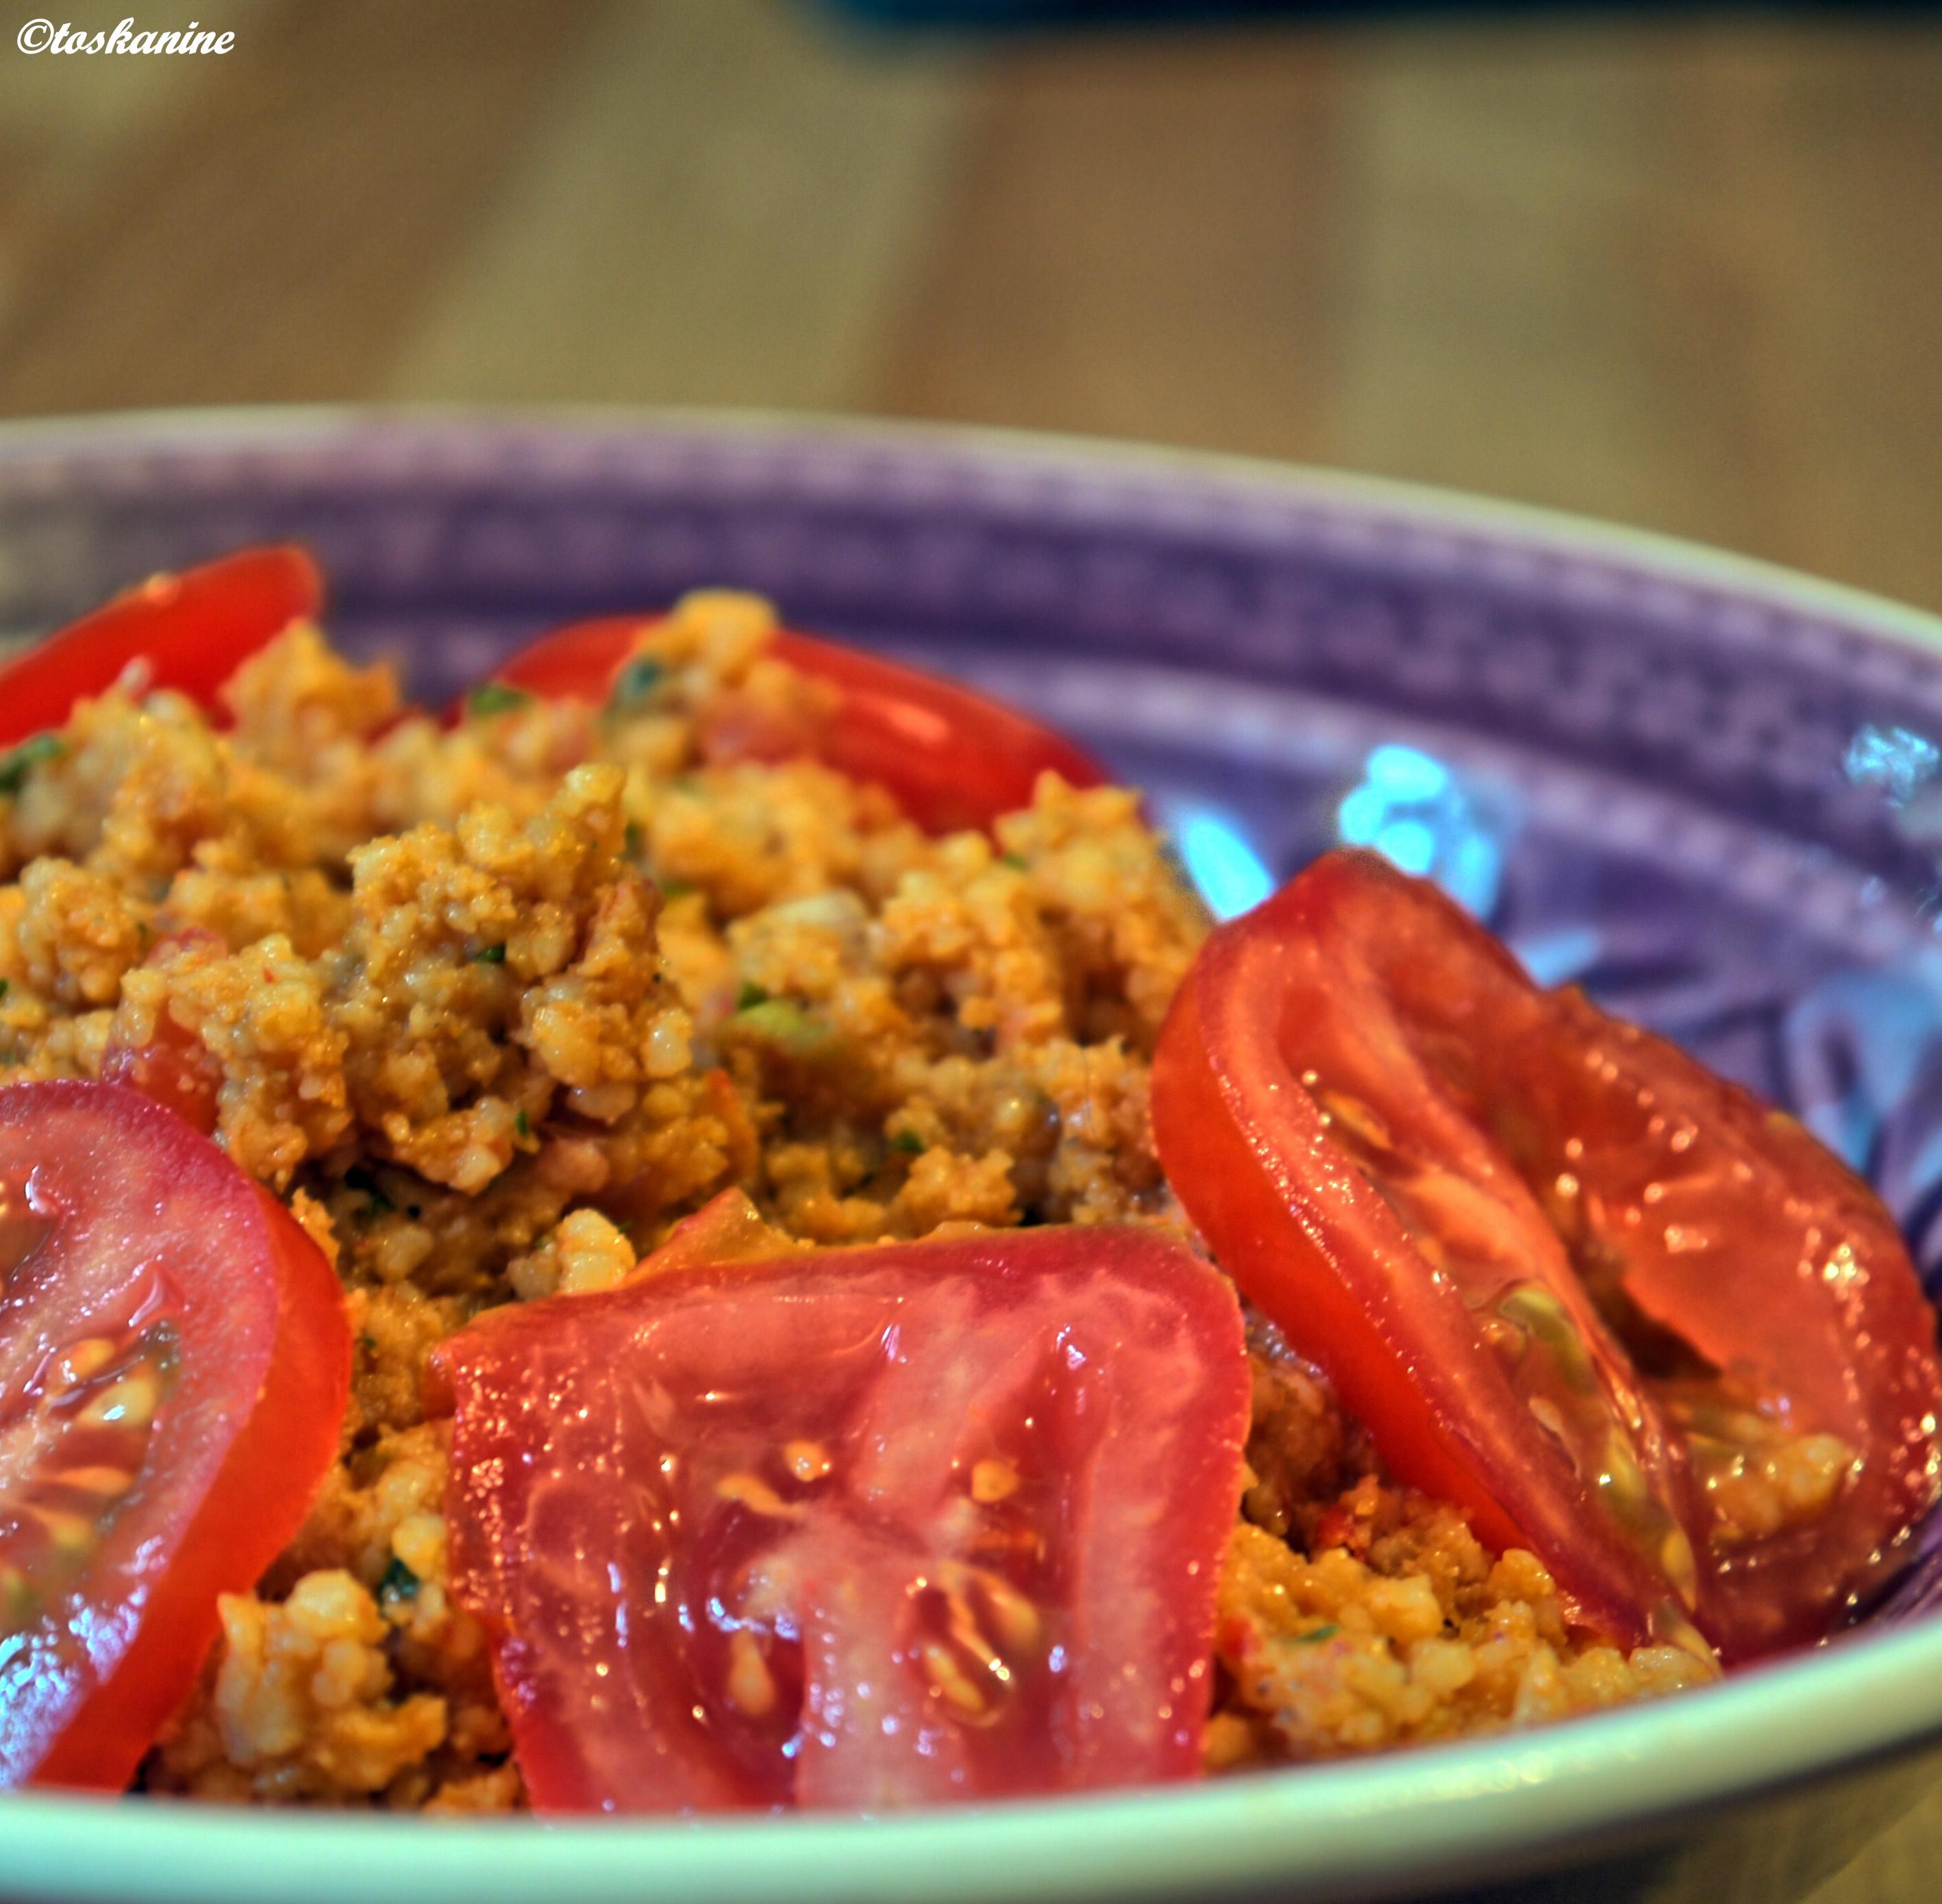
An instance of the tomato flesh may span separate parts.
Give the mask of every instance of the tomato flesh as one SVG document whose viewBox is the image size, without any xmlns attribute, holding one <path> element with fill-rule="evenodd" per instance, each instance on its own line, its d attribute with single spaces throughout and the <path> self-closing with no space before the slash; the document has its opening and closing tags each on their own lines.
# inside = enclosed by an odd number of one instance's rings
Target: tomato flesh
<svg viewBox="0 0 1942 1904">
<path fill-rule="evenodd" d="M 103 1082 L 126 1085 L 167 1107 L 204 1136 L 214 1134 L 219 1119 L 221 1071 L 199 1038 L 164 1012 L 158 1016 L 153 1040 L 144 1045 L 111 1044 L 104 1054 L 100 1073 Z"/>
<path fill-rule="evenodd" d="M 121 1085 L 31 1082 L 0 1088 L 0 1787 L 26 1783 L 124 1789 L 162 1724 L 188 1692 L 218 1629 L 217 1595 L 249 1588 L 295 1532 L 335 1452 L 350 1376 L 351 1336 L 336 1278 L 318 1250 L 277 1201 L 171 1112 Z"/>
<path fill-rule="evenodd" d="M 1576 993 L 1541 993 L 1494 941 L 1435 890 L 1366 854 L 1333 853 L 1209 941 L 1174 1005 L 1154 1067 L 1155 1138 L 1171 1183 L 1241 1287 L 1328 1372 L 1401 1478 L 1465 1505 L 1487 1539 L 1536 1550 L 1586 1621 L 1626 1645 L 1679 1631 L 1687 1615 L 1729 1659 L 1750 1657 L 1821 1633 L 1885 1569 L 1935 1493 L 1939 1379 L 1933 1318 L 1894 1226 L 1868 1190 L 1802 1131 L 1660 1040 L 1605 1016 Z M 1695 1393 L 1840 1442 L 1858 1458 L 1819 1513 L 1765 1532 L 1727 1525 L 1708 1489 L 1691 1402 Z"/>
<path fill-rule="evenodd" d="M 1145 1232 L 1098 1229 L 1013 1234 L 655 1271 L 620 1290 L 499 1312 L 436 1352 L 454 1409 L 449 1517 L 454 1593 L 494 1631 L 496 1669 L 521 1768 L 535 1805 L 560 1811 L 657 1811 L 799 1805 L 868 1809 L 1186 1777 L 1197 1770 L 1219 1562 L 1235 1511 L 1250 1391 L 1237 1304 L 1224 1279 L 1180 1246 Z"/>
<path fill-rule="evenodd" d="M 1053 770 L 1076 788 L 1104 785 L 1105 773 L 1076 742 L 966 688 L 862 651 L 784 630 L 769 645 L 769 656 L 835 691 L 830 712 L 800 724 L 719 718 L 704 740 L 711 758 L 773 760 L 811 754 L 841 773 L 886 786 L 918 826 L 931 833 L 987 828 L 1000 815 L 1029 806 L 1040 773 Z M 543 696 L 605 702 L 620 669 L 651 617 L 611 617 L 571 625 L 542 638 L 504 666 L 495 679 Z"/>
<path fill-rule="evenodd" d="M 152 687 L 175 689 L 207 706 L 239 663 L 296 620 L 315 616 L 322 604 L 322 585 L 314 563 L 300 548 L 275 546 L 243 551 L 178 574 L 155 576 L 44 640 L 0 669 L 0 745 L 64 724 L 78 699 L 106 693 L 133 660 L 146 661 Z"/>
</svg>

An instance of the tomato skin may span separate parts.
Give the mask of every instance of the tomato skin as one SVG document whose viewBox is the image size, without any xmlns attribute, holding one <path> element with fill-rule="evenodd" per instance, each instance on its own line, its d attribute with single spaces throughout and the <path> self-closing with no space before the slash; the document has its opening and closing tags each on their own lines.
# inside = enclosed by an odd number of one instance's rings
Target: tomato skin
<svg viewBox="0 0 1942 1904">
<path fill-rule="evenodd" d="M 1570 1331 L 1610 1422 L 1629 1422 L 1629 1447 L 1659 1508 L 1685 1529 L 1697 1575 L 1695 1623 L 1728 1659 L 1749 1658 L 1820 1634 L 1875 1578 L 1934 1495 L 1938 1379 L 1932 1318 L 1900 1239 L 1873 1195 L 1811 1140 L 1662 1041 L 1605 1017 L 1576 994 L 1538 992 L 1497 944 L 1435 891 L 1365 854 L 1334 853 L 1208 941 L 1163 1029 L 1153 1079 L 1156 1143 L 1171 1183 L 1240 1287 L 1331 1377 L 1401 1478 L 1466 1506 L 1485 1539 L 1533 1547 L 1586 1621 L 1628 1645 L 1649 1636 L 1669 1580 L 1579 1477 L 1588 1463 L 1535 1424 L 1522 1373 L 1487 1345 L 1480 1316 L 1499 1328 L 1493 1289 L 1531 1290 Z M 1754 1393 L 1784 1400 L 1795 1427 L 1839 1435 L 1864 1459 L 1822 1517 L 1767 1538 L 1729 1543 L 1694 1471 L 1690 1440 L 1671 1412 L 1673 1389 L 1640 1370 L 1593 1309 L 1579 1271 L 1588 1267 Z M 1839 1290 L 1794 1266 L 1844 1238 L 1864 1269 Z"/>
<path fill-rule="evenodd" d="M 322 604 L 322 581 L 309 555 L 295 546 L 274 546 L 242 551 L 179 574 L 157 576 L 121 595 L 0 668 L 0 745 L 64 724 L 78 699 L 106 693 L 133 660 L 149 661 L 152 686 L 174 689 L 207 706 L 239 663 L 296 620 L 315 616 Z"/>
<path fill-rule="evenodd" d="M 1684 1173 L 1646 1134 L 1649 1113 L 1620 1103 L 1625 1164 L 1607 1175 L 1605 1195 L 1639 1208 L 1653 1190 L 1662 1237 L 1673 1223 L 1728 1232 L 1726 1264 L 1705 1274 L 1684 1250 L 1640 1247 L 1628 1253 L 1622 1284 L 1630 1300 L 1755 1391 L 1784 1398 L 1790 1419 L 1804 1428 L 1835 1433 L 1862 1453 L 1861 1467 L 1828 1514 L 1735 1550 L 1708 1586 L 1707 1618 L 1743 1653 L 1808 1643 L 1894 1569 L 1916 1526 L 1937 1498 L 1942 1386 L 1936 1350 L 1936 1319 L 1894 1220 L 1872 1190 L 1796 1121 L 1698 1067 L 1662 1039 L 1609 1018 L 1574 990 L 1551 1000 L 1561 1022 L 1641 1090 L 1663 1091 L 1662 1079 L 1679 1074 L 1682 1109 L 1700 1134 Z M 1595 1079 L 1587 1067 L 1560 1075 L 1507 1049 L 1504 1059 L 1562 1093 L 1547 1109 L 1558 1119 L 1586 1116 L 1575 1094 Z M 1770 1226 L 1762 1280 L 1735 1271 L 1737 1235 L 1755 1234 L 1763 1216 Z M 1756 1174 L 1731 1198 L 1722 1196 L 1718 1180 L 1746 1168 Z M 1830 1279 L 1844 1244 L 1856 1273 Z M 1594 1113 L 1614 1125 L 1610 1088 Z"/>
<path fill-rule="evenodd" d="M 1543 1558 L 1586 1619 L 1629 1646 L 1644 1642 L 1665 1585 L 1615 1535 L 1579 1537 L 1592 1520 L 1587 1494 L 1561 1456 L 1533 1435 L 1493 1362 L 1481 1353 L 1467 1308 L 1453 1287 L 1432 1285 L 1428 1264 L 1411 1261 L 1408 1237 L 1368 1180 L 1334 1146 L 1291 1071 L 1276 1076 L 1279 992 L 1271 963 L 1256 957 L 1190 976 L 1164 1026 L 1154 1068 L 1152 1097 L 1156 1144 L 1169 1183 L 1239 1287 L 1329 1376 L 1350 1415 L 1370 1428 L 1392 1471 L 1428 1494 L 1464 1505 L 1479 1536 L 1492 1547 L 1530 1546 Z M 1368 1257 L 1410 1265 L 1412 1275 L 1371 1280 L 1358 1273 Z M 1220 1057 L 1238 1041 L 1266 1061 L 1235 1076 Z M 1502 1490 L 1479 1484 L 1478 1466 L 1504 1478 Z"/>
<path fill-rule="evenodd" d="M 13 1636 L 25 1649 L 0 1669 L 0 1783 L 124 1789 L 160 1728 L 188 1692 L 218 1630 L 217 1594 L 248 1590 L 296 1532 L 336 1454 L 351 1370 L 351 1338 L 337 1279 L 316 1247 L 277 1201 L 171 1113 L 118 1085 L 52 1082 L 0 1088 L 0 1170 L 32 1172 L 36 1196 L 60 1212 L 54 1282 L 43 1289 L 32 1258 L 17 1273 L 29 1284 L 0 1317 L 0 1396 L 16 1407 L 35 1391 L 37 1358 L 115 1324 L 114 1317 L 145 1285 L 140 1313 L 166 1322 L 177 1369 L 149 1432 L 136 1485 L 101 1523 L 81 1575 L 47 1590 L 59 1616 L 35 1616 Z M 0 1491 L 19 1489 L 31 1476 L 0 1476 Z"/>
<path fill-rule="evenodd" d="M 864 1809 L 1189 1777 L 1198 1769 L 1218 1565 L 1234 1514 L 1250 1391 L 1238 1306 L 1224 1278 L 1154 1233 L 1104 1229 L 1026 1232 L 656 1270 L 620 1290 L 496 1312 L 434 1352 L 455 1407 L 449 1511 L 454 1595 L 494 1632 L 495 1667 L 528 1793 L 542 1810 L 644 1811 L 800 1805 Z M 973 1621 L 960 1675 L 934 1678 L 927 1643 L 960 1647 L 956 1618 Z M 736 1648 L 754 1645 L 764 1665 L 737 1692 Z M 1010 1664 L 994 1679 L 979 1676 L 979 1634 Z"/>
<path fill-rule="evenodd" d="M 721 727 L 709 738 L 712 758 L 776 760 L 809 753 L 844 775 L 887 787 L 920 828 L 931 834 L 987 828 L 1000 815 L 1029 806 L 1040 773 L 1053 770 L 1076 788 L 1104 785 L 1105 773 L 1081 748 L 1055 732 L 962 687 L 860 650 L 786 630 L 775 635 L 767 652 L 773 659 L 834 690 L 837 701 L 829 718 L 784 729 L 767 720 Z M 504 665 L 495 678 L 543 696 L 605 701 L 616 672 L 651 617 L 623 615 L 574 624 L 543 637 Z"/>
<path fill-rule="evenodd" d="M 112 1044 L 104 1055 L 100 1076 L 103 1082 L 125 1085 L 170 1109 L 203 1135 L 213 1135 L 218 1123 L 222 1073 L 198 1036 L 183 1027 L 164 1011 L 158 1015 L 153 1042 L 141 1047 Z"/>
</svg>

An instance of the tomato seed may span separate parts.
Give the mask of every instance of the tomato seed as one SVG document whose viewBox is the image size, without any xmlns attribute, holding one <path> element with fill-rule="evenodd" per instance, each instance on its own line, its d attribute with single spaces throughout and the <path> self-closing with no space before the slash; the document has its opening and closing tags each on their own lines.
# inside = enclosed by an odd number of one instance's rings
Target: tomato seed
<svg viewBox="0 0 1942 1904">
<path fill-rule="evenodd" d="M 0 1631 L 13 1630 L 24 1624 L 37 1609 L 38 1596 L 26 1576 L 19 1568 L 0 1563 Z"/>
<path fill-rule="evenodd" d="M 91 1550 L 97 1535 L 95 1524 L 84 1517 L 71 1512 L 29 1504 L 25 1511 L 44 1529 L 58 1552 L 68 1559 L 81 1558 Z"/>
<path fill-rule="evenodd" d="M 1037 1647 L 1042 1637 L 1043 1624 L 1037 1609 L 1031 1600 L 996 1575 L 980 1569 L 979 1582 L 985 1611 L 1003 1646 L 1015 1655 Z"/>
<path fill-rule="evenodd" d="M 117 1355 L 117 1346 L 109 1338 L 96 1336 L 84 1339 L 68 1348 L 57 1369 L 65 1386 L 78 1386 L 102 1371 Z"/>
<path fill-rule="evenodd" d="M 773 1518 L 801 1519 L 804 1511 L 801 1505 L 786 1501 L 767 1483 L 752 1474 L 741 1471 L 725 1477 L 715 1485 L 718 1498 L 748 1507 L 755 1512 Z"/>
<path fill-rule="evenodd" d="M 146 1428 L 152 1423 L 160 1401 L 160 1385 L 152 1373 L 145 1370 L 118 1380 L 81 1410 L 76 1419 L 87 1425 L 117 1425 L 133 1428 Z"/>
<path fill-rule="evenodd" d="M 941 1641 L 927 1640 L 919 1651 L 935 1691 L 955 1710 L 968 1718 L 980 1719 L 988 1716 L 988 1703 L 981 1691 L 962 1670 L 950 1648 Z"/>
<path fill-rule="evenodd" d="M 1009 1462 L 997 1457 L 981 1460 L 974 1465 L 970 1480 L 970 1492 L 973 1499 L 982 1505 L 992 1505 L 1009 1498 L 1020 1486 L 1020 1478 L 1015 1466 Z"/>
<path fill-rule="evenodd" d="M 135 1477 L 130 1471 L 116 1466 L 104 1465 L 72 1468 L 54 1476 L 52 1480 L 62 1486 L 107 1498 L 117 1498 L 130 1487 Z"/>
<path fill-rule="evenodd" d="M 818 1440 L 795 1440 L 787 1443 L 783 1451 L 783 1463 L 793 1478 L 803 1483 L 815 1483 L 828 1477 L 834 1464 L 826 1449 Z"/>
<path fill-rule="evenodd" d="M 767 1718 L 774 1710 L 777 1702 L 777 1688 L 755 1635 L 746 1627 L 736 1629 L 729 1639 L 730 1664 L 725 1686 L 730 1701 L 746 1716 L 754 1719 Z"/>
</svg>

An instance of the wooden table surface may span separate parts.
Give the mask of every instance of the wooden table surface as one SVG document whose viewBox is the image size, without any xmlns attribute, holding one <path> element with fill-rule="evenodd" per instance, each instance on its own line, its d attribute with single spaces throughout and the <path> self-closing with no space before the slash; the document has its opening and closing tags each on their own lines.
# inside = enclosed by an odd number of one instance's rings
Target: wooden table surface
<svg viewBox="0 0 1942 1904">
<path fill-rule="evenodd" d="M 1102 433 L 1340 464 L 1564 507 L 1726 544 L 1942 610 L 1942 27 L 1918 20 L 1270 26 L 995 41 L 875 39 L 780 0 L 218 0 L 237 45 L 224 60 L 33 59 L 0 46 L 0 415 L 151 404 L 381 398 L 700 403 L 865 411 Z M 112 26 L 121 0 L 73 17 Z"/>
<path fill-rule="evenodd" d="M 873 38 L 777 0 L 209 0 L 236 46 L 224 59 L 33 59 L 0 44 L 0 415 L 231 402 L 390 399 L 703 403 L 868 412 L 1100 433 L 1346 466 L 1580 510 L 1723 544 L 1942 610 L 1942 27 L 1914 19 L 1254 26 L 984 41 Z M 1931 1898 L 1942 1850 L 1942 1792 L 1817 1893 L 1815 1904 Z M 61 13 L 90 28 L 121 17 L 119 0 Z"/>
</svg>

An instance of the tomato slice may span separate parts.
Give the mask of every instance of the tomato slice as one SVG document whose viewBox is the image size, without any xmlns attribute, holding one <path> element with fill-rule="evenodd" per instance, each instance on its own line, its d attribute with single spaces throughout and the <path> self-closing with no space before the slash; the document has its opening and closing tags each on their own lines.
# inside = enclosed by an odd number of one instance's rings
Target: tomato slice
<svg viewBox="0 0 1942 1904">
<path fill-rule="evenodd" d="M 297 620 L 315 616 L 322 605 L 322 583 L 311 558 L 298 547 L 273 546 L 242 551 L 179 574 L 158 574 L 46 639 L 0 669 L 0 745 L 64 724 L 76 699 L 105 693 L 137 657 L 149 660 L 153 686 L 176 689 L 206 705 L 240 663 Z"/>
<path fill-rule="evenodd" d="M 771 719 L 719 724 L 708 740 L 713 758 L 780 759 L 810 753 L 847 776 L 886 786 L 917 825 L 933 834 L 988 827 L 999 816 L 1030 805 L 1040 773 L 1051 770 L 1079 788 L 1104 784 L 1104 770 L 1077 745 L 1057 733 L 968 689 L 862 651 L 784 630 L 772 640 L 770 656 L 835 690 L 829 715 L 801 726 L 780 726 Z M 638 615 L 602 618 L 572 625 L 546 635 L 507 663 L 495 678 L 539 696 L 604 702 L 640 632 L 655 618 Z"/>
<path fill-rule="evenodd" d="M 121 1085 L 29 1082 L 0 1088 L 0 1788 L 24 1783 L 120 1789 L 193 1682 L 218 1629 L 217 1594 L 250 1587 L 295 1532 L 335 1455 L 349 1385 L 351 1341 L 336 1276 L 281 1205 L 173 1113 Z"/>
<path fill-rule="evenodd" d="M 125 1085 L 169 1108 L 204 1135 L 214 1135 L 219 1120 L 222 1072 L 198 1036 L 180 1025 L 164 1011 L 158 1015 L 153 1042 L 139 1047 L 111 1042 L 105 1051 L 100 1074 L 104 1082 Z"/>
<path fill-rule="evenodd" d="M 1239 1286 L 1329 1375 L 1401 1478 L 1465 1505 L 1487 1539 L 1533 1548 L 1588 1621 L 1627 1645 L 1680 1629 L 1684 1613 L 1731 1659 L 1818 1636 L 1882 1574 L 1936 1493 L 1939 1379 L 1933 1318 L 1894 1225 L 1868 1189 L 1798 1128 L 1658 1039 L 1606 1016 L 1577 993 L 1539 992 L 1499 944 L 1436 891 L 1367 854 L 1333 853 L 1208 941 L 1177 999 L 1159 1046 L 1152 1088 L 1156 1142 L 1170 1182 Z M 1766 1521 L 1729 1509 L 1763 1434 L 1781 1430 L 1821 1456 L 1827 1498 L 1814 1513 Z"/>
<path fill-rule="evenodd" d="M 1101 1228 L 1012 1233 L 656 1271 L 619 1290 L 496 1312 L 435 1352 L 455 1411 L 449 1496 L 454 1593 L 494 1631 L 497 1674 L 528 1792 L 542 1809 L 633 1812 L 798 1805 L 868 1809 L 1185 1777 L 1195 1772 L 1208 1703 L 1215 1582 L 1238 1498 L 1249 1388 L 1237 1302 L 1224 1278 L 1180 1245 L 1147 1232 Z"/>
</svg>

